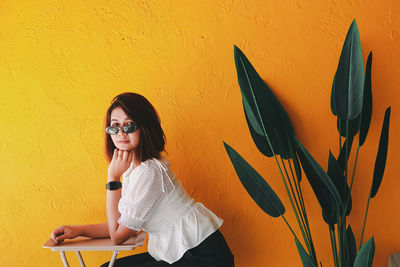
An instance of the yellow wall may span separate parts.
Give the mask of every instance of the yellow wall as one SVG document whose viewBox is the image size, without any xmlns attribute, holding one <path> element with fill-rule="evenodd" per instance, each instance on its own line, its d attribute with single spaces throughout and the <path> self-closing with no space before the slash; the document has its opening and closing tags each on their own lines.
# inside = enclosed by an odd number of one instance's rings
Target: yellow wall
<svg viewBox="0 0 400 267">
<path fill-rule="evenodd" d="M 337 153 L 337 136 L 334 117 L 330 113 L 330 89 L 345 36 L 352 19 L 356 18 L 359 27 L 364 60 L 372 49 L 375 57 L 372 70 L 374 106 L 370 133 L 360 155 L 353 195 L 353 210 L 350 219 L 358 243 L 385 108 L 392 104 L 392 113 L 387 167 L 381 188 L 371 205 L 366 231 L 366 238 L 375 235 L 376 247 L 374 266 L 384 266 L 390 253 L 400 250 L 400 210 L 398 153 L 394 152 L 399 145 L 398 109 L 400 97 L 399 48 L 400 2 L 395 0 L 319 1 L 222 1 L 131 1 L 85 1 L 47 0 L 19 1 L 3 0 L 0 5 L 0 196 L 0 253 L 2 266 L 61 266 L 59 254 L 41 248 L 53 229 L 62 224 L 100 223 L 106 220 L 105 203 L 106 162 L 103 155 L 103 117 L 112 97 L 124 91 L 134 91 L 144 95 L 158 108 L 167 137 L 169 157 L 173 168 L 191 195 L 225 220 L 221 229 L 235 255 L 237 266 L 300 266 L 299 257 L 291 235 L 281 219 L 270 218 L 257 207 L 240 184 L 223 146 L 223 140 L 232 146 L 266 177 L 286 205 L 288 219 L 294 228 L 296 224 L 274 161 L 263 157 L 252 142 L 244 117 L 234 63 L 233 48 L 234 43 L 245 53 L 285 106 L 293 122 L 298 136 L 323 166 L 327 166 L 328 148 Z M 307 182 L 302 182 L 318 256 L 325 266 L 332 266 L 328 228 L 321 220 L 321 211 Z M 85 252 L 84 257 L 88 266 L 98 266 L 110 258 L 111 253 Z M 74 254 L 68 254 L 74 267 L 78 264 Z"/>
</svg>

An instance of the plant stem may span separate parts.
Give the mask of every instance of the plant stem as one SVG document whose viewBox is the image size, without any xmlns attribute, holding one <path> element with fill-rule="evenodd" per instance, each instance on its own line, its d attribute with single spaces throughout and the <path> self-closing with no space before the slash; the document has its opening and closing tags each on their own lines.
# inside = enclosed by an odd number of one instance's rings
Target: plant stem
<svg viewBox="0 0 400 267">
<path fill-rule="evenodd" d="M 284 215 L 283 214 L 281 215 L 286 224 L 292 233 L 295 238 L 300 241 L 297 237 L 293 230 L 287 221 Z"/>
<path fill-rule="evenodd" d="M 300 243 L 300 241 L 289 224 L 283 214 L 281 215 L 286 224 L 292 233 L 296 240 L 297 239 Z M 314 262 L 314 266 L 318 266 L 318 263 L 316 262 Z M 322 267 L 322 264 L 321 265 Z"/>
<path fill-rule="evenodd" d="M 342 244 L 342 248 L 343 252 L 342 255 L 343 259 L 343 266 L 348 266 L 347 262 L 348 256 L 347 241 L 346 224 L 346 216 L 344 216 L 342 217 L 341 228 Z"/>
<path fill-rule="evenodd" d="M 356 155 L 354 167 L 352 177 L 350 189 L 350 192 L 352 187 L 354 176 L 354 175 L 356 167 L 358 155 L 360 144 L 360 139 L 362 119 L 363 112 L 361 111 L 359 119 L 359 123 L 358 128 L 359 130 L 357 150 Z"/>
<path fill-rule="evenodd" d="M 310 248 L 310 243 L 306 234 L 305 233 L 304 229 L 305 229 L 303 217 L 301 216 L 302 214 L 300 213 L 300 219 L 299 217 L 299 213 L 300 211 L 297 200 L 294 193 L 293 187 L 289 178 L 288 173 L 286 169 L 285 165 L 282 159 L 282 157 L 280 157 L 282 162 L 282 165 L 284 169 L 290 186 L 291 191 L 291 195 L 288 191 L 289 198 L 294 212 L 300 228 L 304 241 L 311 256 L 312 252 L 311 247 Z M 296 206 L 295 206 L 293 202 L 293 198 L 294 198 Z M 287 186 L 285 181 L 285 185 L 287 188 Z M 296 208 L 297 206 L 297 210 Z"/>
<path fill-rule="evenodd" d="M 339 262 L 339 266 L 344 266 L 343 263 L 343 249 L 342 234 L 341 227 L 342 229 L 341 222 L 341 216 L 339 219 L 337 229 L 338 227 L 338 252 Z"/>
<path fill-rule="evenodd" d="M 305 221 L 303 217 L 302 211 L 299 206 L 299 201 L 296 199 L 299 198 L 298 194 L 298 190 L 297 193 L 297 198 L 296 195 L 293 189 L 293 188 L 289 175 L 287 171 L 287 169 L 282 158 L 283 157 L 280 157 L 285 173 L 291 190 L 291 194 L 292 194 L 295 201 L 296 207 L 300 215 L 300 217 L 302 224 L 304 227 L 305 230 Z M 294 182 L 296 188 L 297 190 L 295 179 L 293 179 L 293 184 Z M 290 166 L 290 161 L 289 164 Z"/>
<path fill-rule="evenodd" d="M 362 231 L 361 236 L 359 247 L 359 251 L 360 250 L 362 246 L 363 236 L 365 228 L 367 216 L 368 212 L 369 204 L 371 198 L 370 195 L 369 195 L 367 203 L 366 211 L 364 219 Z"/>
<path fill-rule="evenodd" d="M 358 139 L 358 142 L 356 154 L 355 159 L 354 166 L 352 174 L 351 183 L 350 182 L 349 192 L 346 199 L 344 213 L 343 211 L 343 215 L 344 217 L 350 200 L 351 192 L 355 175 L 356 168 L 358 160 L 359 148 L 360 148 L 359 141 Z"/>
<path fill-rule="evenodd" d="M 348 126 L 349 121 L 350 120 L 346 119 L 346 145 L 345 162 L 345 181 L 343 191 L 344 189 L 343 193 L 344 192 L 346 191 L 347 181 L 347 177 L 348 161 L 348 156 L 349 158 L 348 152 L 348 148 L 349 142 L 347 141 L 349 138 L 348 134 L 349 130 L 349 124 Z"/>
<path fill-rule="evenodd" d="M 295 176 L 291 165 L 291 163 L 289 160 L 289 166 L 292 176 L 293 181 L 295 185 L 295 187 L 300 203 L 300 204 L 305 221 L 306 231 L 307 234 L 310 242 L 311 249 L 313 253 L 313 256 L 315 256 L 315 262 L 317 262 L 317 259 L 312 237 L 306 210 L 305 207 L 301 189 L 299 181 Z"/>
<path fill-rule="evenodd" d="M 360 145 L 360 138 L 358 138 L 357 149 L 354 163 L 354 167 L 353 169 L 351 181 L 349 189 L 349 191 L 348 195 L 346 199 L 344 213 L 345 214 L 350 200 L 351 192 L 355 175 L 356 168 L 358 160 L 358 157 Z M 359 121 L 359 125 L 358 128 L 361 129 L 362 111 L 361 114 Z M 360 132 L 359 135 L 360 137 Z"/>
<path fill-rule="evenodd" d="M 338 231 L 339 253 L 339 266 L 346 266 L 346 247 L 347 249 L 346 242 L 346 238 L 345 234 L 346 228 L 346 205 L 347 207 L 346 203 L 344 206 L 343 213 L 338 218 Z M 345 181 L 344 185 L 343 192 L 346 192 L 347 182 L 348 157 L 349 157 L 348 149 L 349 143 L 348 145 L 349 135 L 349 121 L 350 120 L 346 119 L 346 129 L 345 156 L 344 173 Z M 341 123 L 339 123 L 339 128 L 340 128 Z M 340 134 L 340 130 L 339 130 L 339 134 Z"/>
<path fill-rule="evenodd" d="M 338 124 L 339 128 L 339 154 L 341 150 L 341 121 L 340 117 L 338 117 L 339 121 L 339 126 Z"/>
<path fill-rule="evenodd" d="M 352 175 L 352 177 L 350 185 L 350 191 L 351 191 L 353 184 L 353 182 L 355 174 L 357 163 L 359 148 L 360 148 L 359 141 L 358 142 L 356 154 L 355 160 L 354 167 Z"/>
<path fill-rule="evenodd" d="M 296 207 L 299 212 L 300 215 L 302 215 L 302 213 L 299 206 L 299 201 L 297 200 L 298 196 L 298 194 L 296 199 L 296 195 L 293 189 L 293 188 L 289 175 L 287 171 L 287 169 L 283 160 L 282 157 L 280 157 L 281 161 L 283 167 L 291 190 L 291 194 L 292 194 L 295 201 Z M 303 216 L 300 216 L 301 220 L 304 226 L 304 223 Z M 293 178 L 293 183 L 295 183 L 295 181 Z M 290 166 L 290 163 L 289 164 Z"/>
<path fill-rule="evenodd" d="M 335 229 L 334 225 L 329 225 L 330 236 L 331 242 L 331 246 L 332 248 L 334 261 L 335 267 L 338 267 L 338 259 L 336 243 Z"/>
</svg>

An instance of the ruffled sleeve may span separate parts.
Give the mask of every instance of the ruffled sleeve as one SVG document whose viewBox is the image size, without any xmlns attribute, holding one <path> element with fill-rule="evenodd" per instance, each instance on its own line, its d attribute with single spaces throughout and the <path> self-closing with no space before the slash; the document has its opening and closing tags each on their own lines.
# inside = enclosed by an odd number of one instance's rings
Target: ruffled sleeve
<svg viewBox="0 0 400 267">
<path fill-rule="evenodd" d="M 154 163 L 139 165 L 137 172 L 132 172 L 132 174 L 129 178 L 130 180 L 127 188 L 125 188 L 118 205 L 118 209 L 121 215 L 117 222 L 131 229 L 138 231 L 142 230 L 142 226 L 151 215 L 151 214 L 166 194 L 164 178 L 164 170 L 159 165 Z"/>
</svg>

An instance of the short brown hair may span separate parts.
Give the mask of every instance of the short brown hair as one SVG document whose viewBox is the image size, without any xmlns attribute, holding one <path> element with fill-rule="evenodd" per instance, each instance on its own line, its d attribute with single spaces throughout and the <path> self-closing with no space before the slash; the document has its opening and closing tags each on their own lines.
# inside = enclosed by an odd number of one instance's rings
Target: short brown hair
<svg viewBox="0 0 400 267">
<path fill-rule="evenodd" d="M 140 139 L 136 157 L 141 162 L 151 158 L 160 158 L 160 153 L 165 150 L 166 138 L 161 126 L 160 119 L 154 107 L 146 98 L 141 95 L 136 93 L 127 92 L 118 95 L 111 101 L 111 105 L 108 109 L 106 113 L 104 132 L 106 127 L 110 126 L 111 114 L 114 109 L 120 106 L 131 120 L 132 119 L 140 129 Z M 105 155 L 108 162 L 111 162 L 114 149 L 116 148 L 112 140 L 110 135 L 106 133 L 105 136 Z"/>
</svg>

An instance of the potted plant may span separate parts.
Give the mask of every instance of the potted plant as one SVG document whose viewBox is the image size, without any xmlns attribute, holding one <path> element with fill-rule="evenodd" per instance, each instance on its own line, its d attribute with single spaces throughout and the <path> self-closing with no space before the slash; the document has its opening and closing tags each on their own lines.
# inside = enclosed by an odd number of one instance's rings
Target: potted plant
<svg viewBox="0 0 400 267">
<path fill-rule="evenodd" d="M 372 63 L 372 51 L 368 56 L 365 73 L 358 28 L 354 19 L 347 34 L 333 81 L 331 96 L 331 108 L 333 115 L 337 117 L 338 140 L 340 151 L 336 158 L 329 150 L 328 166 L 326 172 L 296 137 L 290 118 L 269 87 L 261 78 L 241 50 L 234 45 L 234 56 L 245 116 L 253 140 L 260 152 L 267 157 L 273 158 L 278 168 L 287 193 L 301 233 L 299 238 L 285 217 L 285 207 L 277 195 L 261 175 L 237 152 L 224 141 L 225 148 L 241 182 L 249 194 L 261 209 L 272 217 L 281 217 L 293 235 L 303 266 L 318 266 L 318 260 L 310 228 L 301 186 L 303 171 L 322 209 L 321 217 L 328 225 L 335 267 L 354 266 L 372 266 L 375 248 L 373 236 L 364 244 L 363 237 L 370 199 L 375 197 L 381 183 L 385 167 L 387 154 L 390 116 L 390 107 L 386 108 L 373 175 L 373 180 L 369 194 L 360 240 L 357 247 L 356 240 L 350 225 L 346 220 L 352 209 L 352 200 L 351 195 L 359 151 L 366 139 L 370 124 L 372 111 L 371 69 Z M 354 163 L 349 165 L 349 156 L 354 143 L 356 147 Z"/>
</svg>

